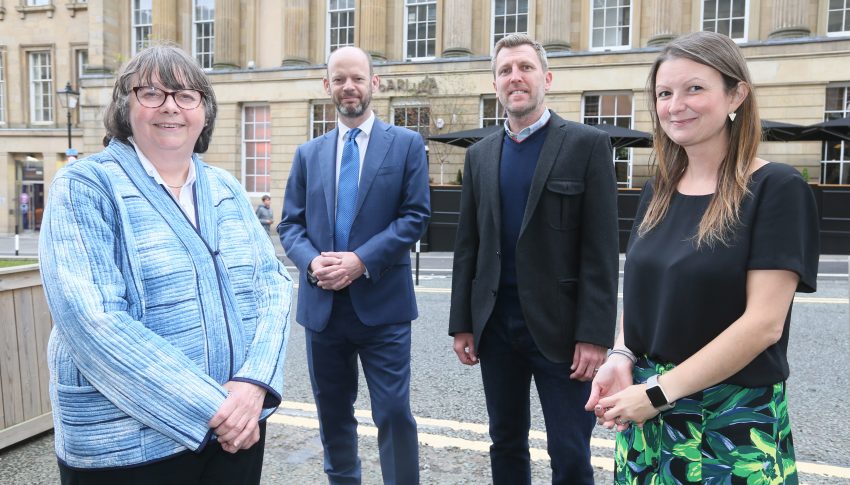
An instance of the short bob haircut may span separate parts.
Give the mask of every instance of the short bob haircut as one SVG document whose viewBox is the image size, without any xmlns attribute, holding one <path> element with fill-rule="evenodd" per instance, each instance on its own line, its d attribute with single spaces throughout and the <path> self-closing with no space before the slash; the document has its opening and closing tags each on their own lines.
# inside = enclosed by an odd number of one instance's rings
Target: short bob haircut
<svg viewBox="0 0 850 485">
<path fill-rule="evenodd" d="M 157 77 L 160 84 L 170 90 L 193 89 L 203 93 L 202 102 L 205 112 L 205 125 L 195 143 L 193 151 L 197 153 L 203 153 L 207 151 L 214 127 L 217 110 L 217 105 L 215 95 L 207 76 L 196 61 L 177 46 L 170 44 L 162 44 L 149 46 L 132 58 L 121 71 L 114 85 L 112 98 L 105 111 L 104 124 L 107 132 L 105 142 L 113 138 L 127 143 L 129 137 L 133 135 L 129 119 L 129 96 L 133 95 L 133 87 L 152 84 L 152 78 Z"/>
</svg>

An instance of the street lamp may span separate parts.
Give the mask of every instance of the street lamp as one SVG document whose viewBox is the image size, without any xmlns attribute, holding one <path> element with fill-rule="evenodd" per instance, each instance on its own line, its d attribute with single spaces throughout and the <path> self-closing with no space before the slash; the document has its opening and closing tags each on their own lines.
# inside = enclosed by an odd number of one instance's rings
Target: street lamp
<svg viewBox="0 0 850 485">
<path fill-rule="evenodd" d="M 67 113 L 68 152 L 67 156 L 73 155 L 71 133 L 72 124 L 71 121 L 71 111 L 76 108 L 79 96 L 79 92 L 73 90 L 69 80 L 63 90 L 57 92 L 62 107 L 66 109 Z"/>
</svg>

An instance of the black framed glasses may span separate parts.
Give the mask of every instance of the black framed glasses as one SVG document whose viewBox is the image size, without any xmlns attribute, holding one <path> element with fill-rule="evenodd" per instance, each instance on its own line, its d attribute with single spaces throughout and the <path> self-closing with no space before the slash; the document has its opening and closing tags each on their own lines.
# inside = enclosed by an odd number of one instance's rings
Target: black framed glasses
<svg viewBox="0 0 850 485">
<path fill-rule="evenodd" d="M 188 110 L 195 109 L 201 104 L 204 96 L 202 92 L 192 89 L 183 89 L 175 91 L 166 91 L 153 86 L 138 86 L 132 88 L 138 101 L 142 106 L 150 108 L 159 108 L 164 104 L 168 96 L 172 97 L 179 108 Z"/>
</svg>

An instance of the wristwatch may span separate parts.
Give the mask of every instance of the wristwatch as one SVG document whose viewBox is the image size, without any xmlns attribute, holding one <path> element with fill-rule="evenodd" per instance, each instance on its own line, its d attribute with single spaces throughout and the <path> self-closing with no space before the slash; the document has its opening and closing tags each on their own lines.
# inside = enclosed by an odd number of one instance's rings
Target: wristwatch
<svg viewBox="0 0 850 485">
<path fill-rule="evenodd" d="M 675 401 L 671 402 L 668 400 L 663 390 L 658 381 L 659 376 L 656 374 L 648 378 L 646 382 L 646 393 L 652 405 L 660 411 L 665 411 L 671 409 L 675 406 Z"/>
<path fill-rule="evenodd" d="M 309 284 L 313 286 L 317 285 L 319 280 L 318 279 L 308 267 L 307 274 L 307 279 Z"/>
</svg>

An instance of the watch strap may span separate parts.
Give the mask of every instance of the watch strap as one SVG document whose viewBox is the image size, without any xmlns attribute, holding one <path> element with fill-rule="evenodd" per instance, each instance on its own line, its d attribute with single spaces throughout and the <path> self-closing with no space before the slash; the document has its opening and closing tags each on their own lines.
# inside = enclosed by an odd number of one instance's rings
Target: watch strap
<svg viewBox="0 0 850 485">
<path fill-rule="evenodd" d="M 658 375 L 654 374 L 647 379 L 646 384 L 646 393 L 653 406 L 660 411 L 665 411 L 671 409 L 675 406 L 675 402 L 670 402 L 663 390 L 663 389 L 658 381 Z"/>
</svg>

